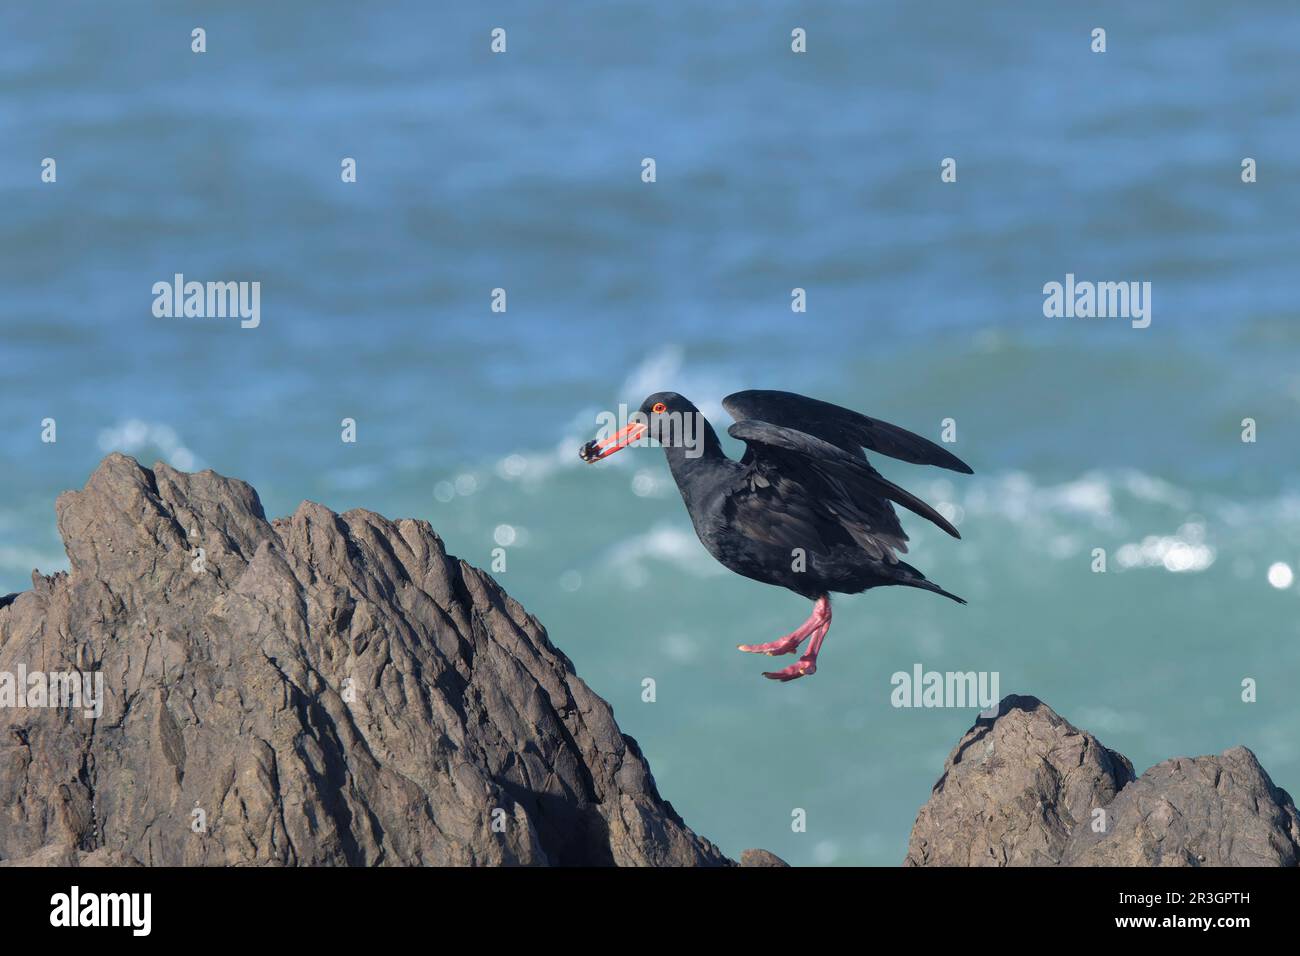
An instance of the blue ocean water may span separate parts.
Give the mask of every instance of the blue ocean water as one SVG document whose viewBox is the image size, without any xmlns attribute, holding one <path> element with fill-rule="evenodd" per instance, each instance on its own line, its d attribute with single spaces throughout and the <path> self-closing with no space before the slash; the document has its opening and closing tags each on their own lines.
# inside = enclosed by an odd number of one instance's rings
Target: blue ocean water
<svg viewBox="0 0 1300 956">
<path fill-rule="evenodd" d="M 693 827 L 732 853 L 762 845 L 799 864 L 898 864 L 912 820 L 974 710 L 893 708 L 890 675 L 912 669 L 998 671 L 1002 693 L 1034 693 L 1138 765 L 1247 744 L 1282 787 L 1300 788 L 1300 588 L 1274 566 L 1300 567 L 1300 315 L 1293 290 L 1300 215 L 1300 9 L 1279 0 L 1240 9 L 1193 1 L 1171 8 L 961 3 L 467 4 L 301 2 L 219 9 L 196 3 L 6 5 L 0 27 L 0 594 L 67 565 L 53 522 L 56 493 L 80 485 L 107 450 L 240 476 L 258 488 L 269 514 L 289 514 L 301 499 L 429 519 L 453 552 L 485 568 L 504 546 L 503 585 L 540 619 L 647 754 L 661 789 Z M 694 399 L 722 430 L 721 396 L 748 387 L 786 388 L 844 404 L 934 437 L 950 417 L 973 478 L 879 459 L 885 474 L 953 514 L 964 537 L 957 543 L 908 514 L 912 562 L 970 606 L 899 588 L 840 599 L 816 676 L 779 687 L 758 676 L 768 663 L 733 648 L 787 633 L 809 610 L 802 598 L 728 574 L 698 546 L 659 451 L 637 448 L 590 468 L 575 455 L 602 412 L 670 387 Z M 174 276 L 261 282 L 262 323 L 154 317 L 152 286 Z M 1152 283 L 1152 324 L 1043 317 L 1043 285 L 1066 277 Z M 357 159 L 357 183 L 340 181 L 341 158 Z M 341 419 L 356 419 L 358 442 L 340 442 Z M 808 53 L 790 52 L 793 28 L 807 30 Z M 507 53 L 489 52 L 494 27 L 507 30 Z M 191 53 L 191 29 L 207 30 L 207 53 Z M 1108 573 L 1091 572 L 1093 548 L 1107 549 Z M 40 182 L 43 158 L 57 160 L 57 183 Z M 807 290 L 808 312 L 790 311 L 794 287 Z M 1093 28 L 1107 29 L 1107 52 L 1090 51 Z M 1243 158 L 1257 160 L 1258 182 L 1241 182 Z M 507 289 L 507 312 L 490 310 L 492 289 Z M 58 442 L 40 441 L 44 418 L 57 420 Z M 957 159 L 957 182 L 940 182 L 945 157 Z M 1258 680 L 1258 701 L 1241 702 L 1244 678 Z M 655 158 L 657 182 L 641 182 L 643 158 Z M 1242 419 L 1257 421 L 1258 441 L 1242 442 Z M 806 810 L 807 832 L 791 831 L 793 810 Z"/>
</svg>

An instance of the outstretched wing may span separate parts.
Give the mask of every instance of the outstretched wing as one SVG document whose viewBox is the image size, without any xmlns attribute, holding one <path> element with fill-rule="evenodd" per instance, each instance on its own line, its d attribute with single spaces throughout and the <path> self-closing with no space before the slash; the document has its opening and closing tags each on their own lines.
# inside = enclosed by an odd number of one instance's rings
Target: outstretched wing
<svg viewBox="0 0 1300 956">
<path fill-rule="evenodd" d="M 960 537 L 956 529 L 932 507 L 881 476 L 861 456 L 841 449 L 819 437 L 766 422 L 747 420 L 732 425 L 728 433 L 748 444 L 742 476 L 730 498 L 735 508 L 754 511 L 753 525 L 783 545 L 787 538 L 796 544 L 814 542 L 833 544 L 842 538 L 850 539 L 875 557 L 894 562 L 893 550 L 906 551 L 907 538 L 890 503 L 894 502 L 928 519 L 953 536 Z"/>
<path fill-rule="evenodd" d="M 974 473 L 968 465 L 936 443 L 897 426 L 836 405 L 789 392 L 770 390 L 746 390 L 727 396 L 721 404 L 736 421 L 754 420 L 799 431 L 828 443 L 859 459 L 865 459 L 863 448 L 910 463 L 932 465 L 968 474 Z"/>
</svg>

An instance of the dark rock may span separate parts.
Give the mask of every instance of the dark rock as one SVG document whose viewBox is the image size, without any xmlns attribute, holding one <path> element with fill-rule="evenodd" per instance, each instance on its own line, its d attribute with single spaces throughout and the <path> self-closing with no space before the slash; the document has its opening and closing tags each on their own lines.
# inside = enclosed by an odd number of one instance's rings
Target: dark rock
<svg viewBox="0 0 1300 956">
<path fill-rule="evenodd" d="M 1063 855 L 1062 864 L 1080 866 L 1300 866 L 1300 819 L 1289 795 L 1273 784 L 1251 751 L 1239 745 L 1216 756 L 1171 759 L 1149 769 L 1134 783 L 1126 787 L 1106 809 L 1105 833 L 1086 826 L 1075 829 Z"/>
<path fill-rule="evenodd" d="M 929 801 L 922 808 L 913 829 L 905 866 L 976 866 L 1049 865 L 1057 862 L 1074 825 L 1088 819 L 1092 808 L 1107 804 L 1134 775 L 1127 759 L 1106 749 L 1091 735 L 1074 727 L 1036 698 L 1009 696 L 1001 702 L 996 718 L 979 718 L 950 754 Z"/>
<path fill-rule="evenodd" d="M 252 487 L 209 471 L 190 475 L 116 454 L 105 458 L 82 491 L 61 494 L 55 507 L 72 570 L 50 576 L 33 575 L 33 587 L 0 605 L 0 671 L 93 671 L 104 675 L 103 713 L 95 719 L 67 709 L 0 707 L 0 859 L 12 864 L 279 865 L 488 864 L 732 865 L 717 848 L 691 831 L 660 796 L 637 744 L 618 730 L 609 705 L 591 691 L 536 621 L 486 574 L 448 555 L 441 540 L 423 520 L 390 521 L 363 509 L 340 515 L 307 501 L 290 518 L 268 521 Z"/>
<path fill-rule="evenodd" d="M 762 849 L 748 849 L 742 852 L 740 863 L 741 867 L 789 867 L 788 863 L 770 852 Z"/>
<path fill-rule="evenodd" d="M 61 867 L 138 867 L 143 866 L 138 861 L 115 850 L 103 848 L 89 852 L 77 849 L 67 844 L 51 843 L 27 857 L 0 860 L 0 867 L 21 867 L 38 866 Z"/>
<path fill-rule="evenodd" d="M 1237 746 L 1216 757 L 1178 758 L 1154 766 L 1135 781 L 1131 762 L 1067 722 L 1036 698 L 1009 696 L 1001 702 L 996 719 L 979 718 L 950 755 L 943 773 L 917 817 L 904 866 L 987 865 L 1175 866 L 1246 865 L 1295 866 L 1300 858 L 1300 823 L 1291 797 L 1273 784 L 1250 750 Z"/>
</svg>

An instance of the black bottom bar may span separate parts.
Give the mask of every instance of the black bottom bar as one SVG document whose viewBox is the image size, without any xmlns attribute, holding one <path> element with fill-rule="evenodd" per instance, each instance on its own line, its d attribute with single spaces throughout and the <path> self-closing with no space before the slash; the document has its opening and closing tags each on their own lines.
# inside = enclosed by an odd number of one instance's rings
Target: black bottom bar
<svg viewBox="0 0 1300 956">
<path fill-rule="evenodd" d="M 947 938 L 968 941 L 976 930 L 1003 938 L 1041 931 L 1083 938 L 1101 934 L 1197 934 L 1224 942 L 1251 930 L 1278 931 L 1293 924 L 1289 906 L 1298 886 L 1295 871 L 1202 869 L 1152 870 L 1045 869 L 913 870 L 893 869 L 580 870 L 318 869 L 0 869 L 7 938 L 78 934 L 79 943 L 96 936 L 126 943 L 215 943 L 273 939 L 307 947 L 383 943 L 393 931 L 416 933 L 433 944 L 466 933 L 499 943 L 558 940 L 596 931 L 604 924 L 617 933 L 675 932 L 687 924 L 725 932 L 731 940 L 789 930 L 820 935 L 840 927 L 866 938 L 911 927 L 927 946 Z M 135 933 L 145 925 L 144 896 L 124 897 L 115 894 L 148 894 L 148 936 Z M 117 921 L 117 926 L 70 925 Z"/>
</svg>

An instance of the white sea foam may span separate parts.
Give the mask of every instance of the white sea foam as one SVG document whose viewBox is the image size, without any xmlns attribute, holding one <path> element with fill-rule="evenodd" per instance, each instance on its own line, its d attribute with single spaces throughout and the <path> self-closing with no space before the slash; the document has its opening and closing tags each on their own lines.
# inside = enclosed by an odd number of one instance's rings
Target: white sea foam
<svg viewBox="0 0 1300 956">
<path fill-rule="evenodd" d="M 648 583 L 652 563 L 668 564 L 691 576 L 715 576 L 725 573 L 724 569 L 709 555 L 689 528 L 661 523 L 648 530 L 625 538 L 614 545 L 608 553 L 607 566 L 622 578 L 627 586 L 637 588 Z"/>
<path fill-rule="evenodd" d="M 1017 523 L 1035 522 L 1054 515 L 1083 517 L 1102 524 L 1112 517 L 1114 509 L 1113 481 L 1102 473 L 1090 472 L 1076 479 L 1056 484 L 1039 484 L 1027 473 L 1014 471 L 984 479 L 976 478 L 960 497 L 970 515 L 999 516 Z M 945 497 L 952 494 L 953 484 L 946 479 L 942 479 L 928 490 L 933 497 Z"/>
<path fill-rule="evenodd" d="M 1292 494 L 1247 503 L 1191 491 L 1163 479 L 1133 470 L 1096 471 L 1058 483 L 1042 483 L 1021 470 L 969 479 L 965 487 L 946 478 L 936 478 L 920 488 L 923 497 L 934 502 L 937 509 L 956 524 L 964 524 L 976 549 L 982 533 L 1000 535 L 999 547 L 1006 548 L 1005 532 L 990 532 L 1000 521 L 1011 525 L 1019 537 L 1014 546 L 1021 552 L 1040 552 L 1055 560 L 1077 560 L 1080 554 L 1101 546 L 1114 555 L 1114 570 L 1160 569 L 1173 573 L 1195 573 L 1210 569 L 1229 540 L 1233 549 L 1255 551 L 1265 543 L 1300 542 L 1300 497 Z M 905 520 L 909 533 L 927 535 L 931 529 Z M 1236 574 L 1243 576 L 1238 556 Z"/>
<path fill-rule="evenodd" d="M 709 365 L 686 366 L 686 351 L 681 345 L 667 344 L 648 354 L 628 376 L 619 389 L 619 396 L 634 409 L 649 395 L 659 391 L 675 391 L 692 401 L 717 429 L 726 419 L 726 414 L 721 405 L 721 398 L 735 389 L 728 384 L 730 376 Z"/>
<path fill-rule="evenodd" d="M 101 430 L 98 435 L 98 447 L 105 453 L 117 451 L 136 456 L 142 451 L 152 448 L 160 452 L 163 459 L 173 467 L 182 471 L 194 471 L 201 468 L 201 459 L 182 442 L 175 429 L 166 424 L 131 418 Z"/>
<path fill-rule="evenodd" d="M 680 377 L 684 356 L 684 349 L 679 345 L 666 345 L 647 355 L 627 377 L 619 390 L 620 396 L 635 407 L 649 394 L 668 388 L 666 382 Z"/>
<path fill-rule="evenodd" d="M 616 408 L 620 402 L 635 410 L 649 393 L 672 389 L 692 399 L 716 427 L 726 419 L 718 397 L 728 393 L 721 376 L 709 367 L 685 369 L 685 349 L 671 344 L 660 347 L 646 355 L 611 396 L 609 409 L 589 407 L 580 410 L 563 426 L 563 433 L 549 450 L 517 449 L 495 463 L 494 470 L 500 478 L 521 483 L 527 490 L 536 491 L 559 472 L 586 466 L 577 455 L 577 449 L 596 435 L 600 413 Z M 645 450 L 634 449 L 611 457 L 602 463 L 601 468 L 638 469 L 632 488 L 637 495 L 659 497 L 672 485 L 656 479 L 652 485 L 642 475 L 655 476 L 645 469 Z"/>
<path fill-rule="evenodd" d="M 1124 543 L 1116 552 L 1116 562 L 1120 569 L 1162 567 L 1168 571 L 1176 573 L 1205 571 L 1214 563 L 1216 553 L 1214 548 L 1200 542 L 1188 540 L 1178 535 L 1148 535 L 1139 542 Z"/>
<path fill-rule="evenodd" d="M 1125 471 L 1118 479 L 1129 493 L 1140 500 L 1167 505 L 1173 508 L 1186 509 L 1191 505 L 1192 496 L 1189 492 L 1179 488 L 1162 479 L 1135 471 Z"/>
<path fill-rule="evenodd" d="M 986 540 L 999 550 L 1041 555 L 1055 562 L 1073 562 L 1099 546 L 1112 556 L 1111 567 L 1117 571 L 1155 569 L 1175 573 L 1199 573 L 1211 568 L 1229 538 L 1238 557 L 1280 537 L 1300 542 L 1300 495 L 1286 494 L 1270 500 L 1245 503 L 1196 493 L 1162 478 L 1131 469 L 1093 470 L 1063 481 L 1043 482 L 1021 469 L 960 479 L 937 475 L 913 488 L 968 537 L 955 561 L 987 561 Z M 650 574 L 649 561 L 670 563 L 699 574 L 720 572 L 686 527 L 662 524 L 621 541 L 609 551 L 609 562 L 630 588 L 644 586 Z M 583 413 L 572 422 L 565 438 L 550 452 L 517 451 L 496 462 L 492 471 L 507 482 L 522 484 L 529 493 L 554 493 L 558 469 L 581 465 L 574 449 L 589 437 L 591 418 Z M 610 459 L 626 475 L 600 491 L 620 486 L 629 497 L 674 499 L 673 479 L 657 454 L 650 460 L 635 451 Z M 668 346 L 647 357 L 623 386 L 626 393 L 672 386 L 670 379 L 680 376 L 684 352 Z M 928 525 L 901 514 L 908 533 L 921 539 L 935 532 Z M 1259 555 L 1265 567 L 1274 557 Z M 1015 529 L 1009 542 L 1005 525 Z"/>
</svg>

